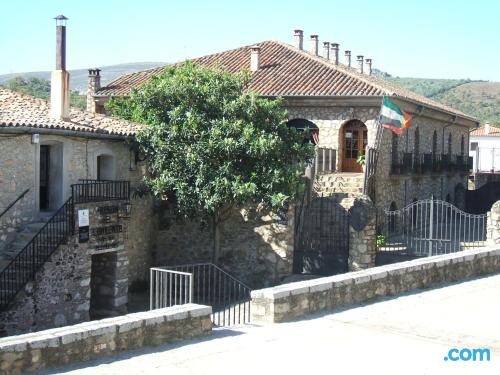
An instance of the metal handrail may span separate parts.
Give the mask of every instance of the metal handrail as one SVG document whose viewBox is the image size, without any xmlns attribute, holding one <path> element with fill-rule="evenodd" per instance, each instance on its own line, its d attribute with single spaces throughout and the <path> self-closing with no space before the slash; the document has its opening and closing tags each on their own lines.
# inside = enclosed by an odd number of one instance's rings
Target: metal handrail
<svg viewBox="0 0 500 375">
<path fill-rule="evenodd" d="M 28 243 L 11 261 L 0 273 L 0 310 L 6 308 L 8 305 L 17 294 L 35 274 L 39 269 L 59 246 L 66 241 L 68 236 L 73 233 L 74 222 L 73 199 L 71 196 L 43 226 Z"/>
<path fill-rule="evenodd" d="M 0 213 L 0 218 L 5 214 L 20 200 L 28 193 L 30 189 L 28 188 L 23 192 L 11 203 Z"/>
<path fill-rule="evenodd" d="M 247 285 L 220 267 L 212 263 L 196 263 L 162 267 L 155 267 L 159 269 L 184 272 L 193 275 L 193 295 L 192 302 L 197 303 L 204 304 L 212 306 L 212 321 L 215 325 L 224 326 L 249 322 L 250 318 L 250 299 L 251 288 Z M 180 295 L 183 291 L 171 289 L 169 285 L 166 291 L 168 297 L 157 307 L 167 307 L 173 293 Z"/>
</svg>

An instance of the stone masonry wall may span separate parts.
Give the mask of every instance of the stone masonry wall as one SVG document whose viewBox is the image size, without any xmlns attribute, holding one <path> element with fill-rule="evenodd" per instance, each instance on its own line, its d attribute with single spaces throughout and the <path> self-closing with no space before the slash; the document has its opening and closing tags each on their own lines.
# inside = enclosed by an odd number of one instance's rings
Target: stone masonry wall
<svg viewBox="0 0 500 375">
<path fill-rule="evenodd" d="M 449 254 L 430 257 L 373 268 L 366 270 L 311 280 L 282 285 L 272 288 L 251 291 L 251 322 L 256 323 L 276 323 L 301 318 L 313 313 L 367 302 L 384 296 L 395 295 L 414 290 L 431 287 L 443 283 L 459 281 L 478 276 L 500 272 L 500 248 L 478 248 Z"/>
<path fill-rule="evenodd" d="M 26 196 L 15 204 L 5 215 L 0 218 L 0 252 L 5 245 L 13 240 L 16 230 L 24 223 L 30 222 L 35 216 L 35 201 L 36 193 L 34 188 L 35 172 L 34 155 L 35 151 L 31 144 L 31 138 L 27 135 L 23 136 L 13 135 L 0 137 L 0 212 L 21 195 L 26 189 L 30 189 Z"/>
<path fill-rule="evenodd" d="M 280 282 L 282 278 L 290 274 L 292 270 L 293 249 L 294 210 L 292 206 L 288 211 L 286 222 L 275 214 L 268 212 L 258 212 L 254 209 L 244 209 L 234 210 L 228 219 L 221 224 L 220 231 L 220 252 L 218 260 L 218 264 L 239 279 L 252 287 L 261 287 L 265 285 L 274 285 Z M 203 262 L 212 262 L 213 236 L 213 230 L 211 226 L 201 226 L 199 222 L 181 223 L 176 222 L 169 210 L 165 209 L 161 215 L 156 247 L 153 257 L 155 265 L 159 266 Z"/>
<path fill-rule="evenodd" d="M 390 174 L 392 155 L 392 141 L 393 133 L 386 128 L 383 132 L 377 166 L 375 204 L 380 209 L 388 209 L 391 203 L 395 203 L 398 209 L 410 204 L 414 200 L 429 199 L 432 194 L 437 199 L 445 200 L 448 194 L 452 203 L 463 209 L 465 204 L 464 197 L 464 189 L 467 189 L 467 174 L 442 172 L 438 174 L 413 175 L 403 176 Z M 461 150 L 460 145 L 461 137 L 464 136 L 465 147 L 464 151 L 467 156 L 468 129 L 464 127 L 427 118 L 415 116 L 410 128 L 405 131 L 402 136 L 397 138 L 398 152 L 414 152 L 414 143 L 417 127 L 419 135 L 419 154 L 432 153 L 432 141 L 435 130 L 437 135 L 437 154 L 447 154 L 448 148 L 448 135 L 452 133 L 452 155 L 460 154 Z M 444 130 L 444 146 L 443 143 L 443 128 Z"/>
<path fill-rule="evenodd" d="M 108 316 L 126 314 L 128 285 L 128 258 L 126 250 L 123 244 L 127 233 L 127 223 L 116 214 L 112 215 L 110 220 L 103 221 L 104 217 L 98 213 L 99 207 L 109 206 L 111 202 L 75 205 L 75 217 L 78 210 L 88 208 L 90 212 L 90 238 L 88 242 L 79 243 L 77 230 L 75 235 L 71 236 L 66 244 L 60 245 L 36 274 L 34 280 L 27 283 L 23 289 L 19 292 L 7 310 L 0 313 L 0 336 L 17 334 L 73 324 L 89 320 L 90 315 L 92 255 L 112 252 L 116 252 L 115 281 L 110 291 L 110 299 L 111 303 L 108 310 Z M 119 225 L 123 228 L 119 233 L 111 234 L 97 234 L 92 230 Z M 120 201 L 115 201 L 111 204 L 120 204 Z"/>
<path fill-rule="evenodd" d="M 211 312 L 211 307 L 191 304 L 172 307 L 79 324 L 68 327 L 51 329 L 34 334 L 28 334 L 0 339 L 0 373 L 7 375 L 15 375 L 38 371 L 71 363 L 86 361 L 113 355 L 122 352 L 141 348 L 147 346 L 156 346 L 166 343 L 173 343 L 188 339 L 210 335 L 212 331 Z"/>
<path fill-rule="evenodd" d="M 30 189 L 29 193 L 10 210 L 7 215 L 0 218 L 0 252 L 3 247 L 14 239 L 15 232 L 24 224 L 38 219 L 39 211 L 39 197 L 38 193 L 40 145 L 62 145 L 62 181 L 61 204 L 71 196 L 71 184 L 78 183 L 80 179 L 97 179 L 97 157 L 102 154 L 114 156 L 114 180 L 130 180 L 132 191 L 139 186 L 146 171 L 145 163 L 131 163 L 131 152 L 124 140 L 100 139 L 92 139 L 76 137 L 40 134 L 40 144 L 31 144 L 31 135 L 14 135 L 0 134 L 0 211 L 20 195 L 25 189 Z M 125 246 L 130 250 L 129 279 L 131 283 L 137 280 L 146 280 L 151 262 L 151 250 L 153 243 L 153 233 L 156 223 L 156 219 L 153 213 L 153 203 L 151 198 L 132 198 L 131 231 L 130 236 L 126 241 Z"/>
</svg>

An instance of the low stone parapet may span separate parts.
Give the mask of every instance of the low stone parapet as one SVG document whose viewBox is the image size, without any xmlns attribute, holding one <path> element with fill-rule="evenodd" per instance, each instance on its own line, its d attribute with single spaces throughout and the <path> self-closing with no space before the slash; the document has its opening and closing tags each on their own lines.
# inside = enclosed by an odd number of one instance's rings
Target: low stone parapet
<svg viewBox="0 0 500 375">
<path fill-rule="evenodd" d="M 430 287 L 441 283 L 458 281 L 477 276 L 500 272 L 500 247 L 493 248 L 481 248 L 463 251 L 456 253 L 430 257 L 353 272 L 327 277 L 282 285 L 271 288 L 252 291 L 251 296 L 251 323 L 274 323 L 292 320 L 303 317 L 308 314 L 361 303 L 380 297 L 394 295 L 413 290 Z"/>
<path fill-rule="evenodd" d="M 167 308 L 132 314 L 32 333 L 0 339 L 0 374 L 19 374 L 80 361 L 85 361 L 114 354 L 123 351 L 140 348 L 146 346 L 154 346 L 211 334 L 212 324 L 210 317 L 212 311 L 211 307 L 193 304 L 188 304 Z"/>
</svg>

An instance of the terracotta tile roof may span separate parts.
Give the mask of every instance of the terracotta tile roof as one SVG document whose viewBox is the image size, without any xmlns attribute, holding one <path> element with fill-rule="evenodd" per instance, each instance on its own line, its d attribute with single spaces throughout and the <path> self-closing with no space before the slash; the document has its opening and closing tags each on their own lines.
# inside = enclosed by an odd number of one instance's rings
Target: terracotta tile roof
<svg viewBox="0 0 500 375">
<path fill-rule="evenodd" d="M 28 127 L 65 130 L 95 133 L 125 136 L 134 135 L 142 126 L 125 120 L 103 115 L 89 113 L 73 108 L 70 109 L 70 116 L 69 121 L 57 120 L 50 117 L 50 104 L 45 100 L 22 94 L 0 87 L 0 129 L 3 127 Z"/>
<path fill-rule="evenodd" d="M 260 55 L 260 69 L 252 74 L 250 89 L 264 96 L 395 96 L 408 99 L 441 110 L 476 121 L 463 113 L 452 108 L 402 88 L 380 78 L 359 73 L 353 68 L 349 68 L 343 64 L 335 65 L 331 62 L 281 42 L 275 41 L 266 41 L 256 45 L 261 46 Z M 243 69 L 248 69 L 250 64 L 250 45 L 198 58 L 192 59 L 193 62 L 212 67 L 219 66 L 230 72 L 237 72 Z M 148 81 L 151 76 L 161 74 L 165 66 L 122 76 L 103 87 L 97 92 L 96 96 L 120 96 L 127 95 L 131 89 Z"/>
<path fill-rule="evenodd" d="M 491 136 L 500 137 L 500 128 L 496 127 L 490 125 L 489 133 L 487 134 L 486 135 L 485 126 L 482 126 L 476 129 L 469 134 L 472 136 Z"/>
</svg>

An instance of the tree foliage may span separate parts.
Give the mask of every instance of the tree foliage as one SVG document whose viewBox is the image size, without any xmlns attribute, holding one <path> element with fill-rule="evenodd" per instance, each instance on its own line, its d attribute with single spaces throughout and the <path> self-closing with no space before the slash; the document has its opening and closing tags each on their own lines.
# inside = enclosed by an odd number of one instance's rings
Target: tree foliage
<svg viewBox="0 0 500 375">
<path fill-rule="evenodd" d="M 230 207 L 251 204 L 259 204 L 271 208 L 279 208 L 295 198 L 302 181 L 304 161 L 312 155 L 312 147 L 303 141 L 307 135 L 286 126 L 287 115 L 279 99 L 273 100 L 259 97 L 246 89 L 249 81 L 248 73 L 231 74 L 221 69 L 212 69 L 188 63 L 177 67 L 172 67 L 131 93 L 129 97 L 111 100 L 108 107 L 114 114 L 147 125 L 138 135 L 137 139 L 148 160 L 150 176 L 146 178 L 146 183 L 156 196 L 165 196 L 175 201 L 177 213 L 182 218 L 204 217 L 219 220 L 224 210 Z"/>
</svg>

